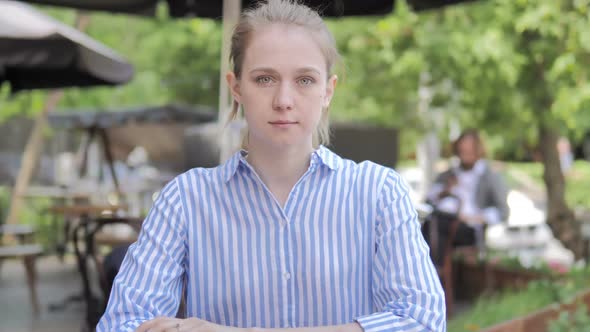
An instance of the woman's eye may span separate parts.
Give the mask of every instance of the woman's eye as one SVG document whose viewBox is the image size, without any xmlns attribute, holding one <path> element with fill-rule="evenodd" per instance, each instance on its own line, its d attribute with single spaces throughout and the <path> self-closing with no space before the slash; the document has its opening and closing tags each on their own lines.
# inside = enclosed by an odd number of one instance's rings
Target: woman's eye
<svg viewBox="0 0 590 332">
<path fill-rule="evenodd" d="M 314 81 L 313 79 L 308 77 L 304 77 L 304 78 L 299 79 L 299 84 L 304 85 L 309 85 L 313 83 Z"/>
<path fill-rule="evenodd" d="M 271 77 L 267 76 L 263 76 L 256 78 L 256 82 L 262 84 L 269 84 L 273 81 Z"/>
</svg>

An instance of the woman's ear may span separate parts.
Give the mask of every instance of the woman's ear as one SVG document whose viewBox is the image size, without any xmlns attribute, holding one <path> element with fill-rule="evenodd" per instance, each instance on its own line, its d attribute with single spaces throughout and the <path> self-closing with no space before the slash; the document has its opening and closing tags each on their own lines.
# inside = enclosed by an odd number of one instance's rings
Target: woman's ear
<svg viewBox="0 0 590 332">
<path fill-rule="evenodd" d="M 227 72 L 226 77 L 227 83 L 234 100 L 239 103 L 241 103 L 240 82 L 239 80 L 233 72 Z"/>
<path fill-rule="evenodd" d="M 334 93 L 338 78 L 337 75 L 332 75 L 328 80 L 326 87 L 325 95 L 324 100 L 324 108 L 328 108 L 329 106 Z"/>
</svg>

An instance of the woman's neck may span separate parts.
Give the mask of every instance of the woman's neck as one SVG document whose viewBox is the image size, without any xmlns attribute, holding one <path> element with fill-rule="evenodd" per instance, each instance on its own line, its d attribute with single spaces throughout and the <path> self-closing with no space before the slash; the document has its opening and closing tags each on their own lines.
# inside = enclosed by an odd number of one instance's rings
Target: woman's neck
<svg viewBox="0 0 590 332">
<path fill-rule="evenodd" d="M 258 175 L 275 197 L 280 204 L 284 206 L 289 194 L 296 183 L 305 173 L 309 167 L 311 155 L 314 149 L 310 146 L 309 147 L 280 149 L 267 149 L 260 147 L 249 147 L 248 152 L 247 159 Z"/>
</svg>

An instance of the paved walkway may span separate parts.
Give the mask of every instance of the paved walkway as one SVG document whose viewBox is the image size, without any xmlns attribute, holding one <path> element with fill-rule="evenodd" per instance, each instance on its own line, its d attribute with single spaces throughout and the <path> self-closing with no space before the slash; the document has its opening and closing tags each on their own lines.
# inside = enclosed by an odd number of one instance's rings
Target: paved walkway
<svg viewBox="0 0 590 332">
<path fill-rule="evenodd" d="M 56 257 L 44 257 L 39 259 L 37 263 L 39 300 L 41 307 L 41 315 L 37 318 L 33 317 L 31 309 L 23 264 L 18 260 L 8 260 L 3 262 L 0 269 L 0 319 L 0 332 L 80 332 L 84 314 L 84 302 L 70 302 L 63 310 L 55 312 L 48 309 L 49 304 L 59 302 L 67 296 L 81 291 L 81 282 L 73 258 L 68 258 L 63 264 Z"/>
</svg>

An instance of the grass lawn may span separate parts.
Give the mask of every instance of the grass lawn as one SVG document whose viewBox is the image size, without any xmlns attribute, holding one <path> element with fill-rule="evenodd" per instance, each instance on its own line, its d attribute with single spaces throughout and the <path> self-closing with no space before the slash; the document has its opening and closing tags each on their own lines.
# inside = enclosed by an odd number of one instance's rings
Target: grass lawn
<svg viewBox="0 0 590 332">
<path fill-rule="evenodd" d="M 590 186 L 590 162 L 579 160 L 573 164 L 571 169 L 565 174 L 566 184 L 566 200 L 569 206 L 573 208 L 582 208 L 590 210 L 590 196 L 588 191 Z M 510 174 L 509 169 L 512 168 L 527 174 L 533 181 L 544 189 L 545 187 L 542 177 L 543 173 L 543 165 L 540 163 L 526 163 L 506 162 L 507 171 L 507 183 L 512 184 L 517 180 L 508 175 Z"/>
<path fill-rule="evenodd" d="M 555 295 L 550 291 L 541 287 L 542 283 L 533 282 L 524 290 L 517 292 L 506 291 L 506 292 L 487 297 L 480 297 L 469 311 L 458 315 L 449 320 L 447 324 L 447 332 L 474 332 L 517 317 L 522 316 L 540 309 L 554 302 L 556 299 Z"/>
</svg>

